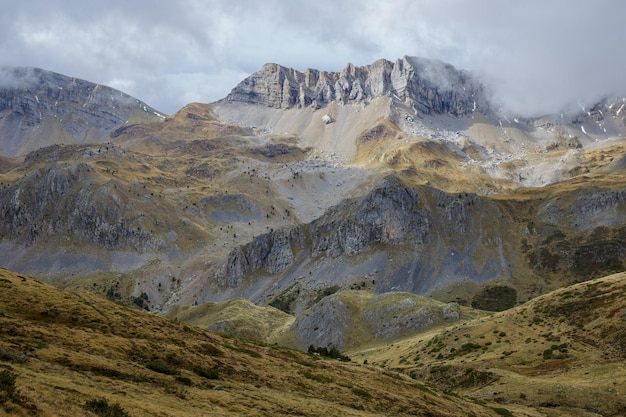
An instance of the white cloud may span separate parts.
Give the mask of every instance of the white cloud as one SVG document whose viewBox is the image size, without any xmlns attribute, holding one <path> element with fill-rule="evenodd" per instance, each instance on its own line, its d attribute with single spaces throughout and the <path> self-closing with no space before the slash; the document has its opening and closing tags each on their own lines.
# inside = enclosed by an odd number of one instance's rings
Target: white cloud
<svg viewBox="0 0 626 417">
<path fill-rule="evenodd" d="M 618 0 L 598 0 L 594 2 L 574 2 L 562 0 L 531 0 L 523 2 L 508 0 L 393 0 L 384 2 L 369 0 L 267 1 L 261 2 L 252 0 L 120 1 L 35 0 L 23 2 L 0 1 L 0 64 L 36 66 L 119 88 L 166 112 L 173 112 L 191 100 L 209 102 L 224 97 L 237 82 L 266 62 L 275 62 L 301 69 L 341 70 L 349 61 L 360 66 L 380 58 L 395 59 L 407 54 L 440 59 L 479 74 L 492 83 L 497 96 L 508 108 L 527 113 L 549 111 L 575 100 L 589 100 L 607 92 L 626 93 L 625 60 L 620 48 L 624 40 L 623 18 L 626 14 L 626 2 Z"/>
</svg>

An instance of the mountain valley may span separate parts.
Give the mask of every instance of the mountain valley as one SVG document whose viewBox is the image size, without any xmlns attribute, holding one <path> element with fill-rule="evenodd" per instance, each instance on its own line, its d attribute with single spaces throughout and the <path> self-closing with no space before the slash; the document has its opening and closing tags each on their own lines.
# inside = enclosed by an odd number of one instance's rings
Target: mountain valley
<svg viewBox="0 0 626 417">
<path fill-rule="evenodd" d="M 129 350 L 139 336 L 127 333 L 96 360 L 107 362 L 105 375 L 85 366 L 90 348 L 77 342 L 72 347 L 34 348 L 35 357 L 22 362 L 18 339 L 3 339 L 4 368 L 16 374 L 24 402 L 14 407 L 27 414 L 28 403 L 45 415 L 60 415 L 28 393 L 58 389 L 72 393 L 64 406 L 73 412 L 95 392 L 105 392 L 136 415 L 152 415 L 133 390 L 146 390 L 153 399 L 170 390 L 165 415 L 175 415 L 181 396 L 217 405 L 223 415 L 247 414 L 247 394 L 266 405 L 265 416 L 278 412 L 279 397 L 287 393 L 292 408 L 302 415 L 385 415 L 387 380 L 393 380 L 397 415 L 619 416 L 625 412 L 624 334 L 626 250 L 626 99 L 610 96 L 594 104 L 537 118 L 508 114 L 490 99 L 488 88 L 471 74 L 436 60 L 408 56 L 395 61 L 381 60 L 360 68 L 349 63 L 342 72 L 302 71 L 269 63 L 237 85 L 226 98 L 210 104 L 190 103 L 169 117 L 118 90 L 38 69 L 4 68 L 16 81 L 0 87 L 0 266 L 7 269 L 0 284 L 10 291 L 34 291 L 40 284 L 25 276 L 56 285 L 47 289 L 79 310 L 91 308 L 114 323 L 114 314 L 138 321 L 134 333 L 147 326 L 165 335 L 144 342 L 153 347 L 164 344 L 180 359 L 178 377 L 152 375 L 142 368 L 140 382 L 112 373 L 112 359 L 136 370 L 152 359 L 134 359 Z M 196 352 L 205 338 L 212 345 L 240 347 L 219 361 L 230 370 L 226 392 L 206 391 L 206 381 L 192 374 L 192 363 L 210 359 L 183 355 L 170 341 L 189 338 Z M 18 299 L 4 300 L 0 310 L 2 320 L 25 320 L 52 341 L 36 322 L 57 323 L 56 314 L 22 317 L 28 308 L 10 306 L 24 297 L 39 309 L 46 302 L 21 292 Z M 335 348 L 351 357 L 354 363 L 341 365 L 299 352 L 311 348 Z M 314 361 L 315 374 L 332 371 L 329 381 L 296 381 L 285 375 L 312 373 L 297 363 Z M 102 340 L 115 333 L 104 322 L 79 331 L 97 333 Z M 38 376 L 48 366 L 55 374 L 36 387 L 22 375 Z M 68 381 L 70 374 L 87 384 L 93 376 L 99 385 L 89 392 Z M 127 387 L 123 395 L 112 390 L 111 377 L 142 388 Z M 153 316 L 98 299 L 92 293 L 151 312 Z M 73 332 L 78 324 L 60 313 L 62 331 Z M 334 385 L 357 396 L 349 400 L 329 394 Z M 232 364 L 241 361 L 252 369 L 268 366 L 263 377 Z M 411 415 L 420 397 L 431 406 Z M 50 301 L 49 309 L 64 310 L 63 301 Z M 265 382 L 266 375 L 278 375 L 279 384 Z M 368 381 L 347 388 L 347 380 Z M 277 370 L 287 360 L 290 370 Z M 330 398 L 323 405 L 313 398 Z M 291 384 L 302 387 L 294 395 Z"/>
</svg>

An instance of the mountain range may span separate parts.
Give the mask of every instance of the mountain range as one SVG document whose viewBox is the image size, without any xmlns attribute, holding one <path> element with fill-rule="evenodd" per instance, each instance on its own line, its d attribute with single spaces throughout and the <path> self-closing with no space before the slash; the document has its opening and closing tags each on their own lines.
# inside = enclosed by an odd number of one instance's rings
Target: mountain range
<svg viewBox="0 0 626 417">
<path fill-rule="evenodd" d="M 470 73 L 436 60 L 406 56 L 395 61 L 380 60 L 360 68 L 349 63 L 341 72 L 302 71 L 269 63 L 234 87 L 229 95 L 213 104 L 192 103 L 168 116 L 117 90 L 39 69 L 3 67 L 0 85 L 0 266 L 75 291 L 86 290 L 213 331 L 304 350 L 311 346 L 339 349 L 415 376 L 415 367 L 367 349 L 403 338 L 464 326 L 468 320 L 500 320 L 487 311 L 518 312 L 555 290 L 626 271 L 626 98 L 610 96 L 587 108 L 531 118 L 505 113 L 489 96 L 489 89 Z M 424 356 L 401 344 L 402 355 Z M 619 415 L 619 400 L 608 415 Z M 623 306 L 615 305 L 615 317 Z"/>
</svg>

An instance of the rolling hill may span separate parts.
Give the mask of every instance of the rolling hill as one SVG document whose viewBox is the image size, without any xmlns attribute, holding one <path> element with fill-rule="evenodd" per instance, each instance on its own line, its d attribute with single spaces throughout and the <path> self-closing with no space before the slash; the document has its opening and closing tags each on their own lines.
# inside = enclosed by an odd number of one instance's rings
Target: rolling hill
<svg viewBox="0 0 626 417">
<path fill-rule="evenodd" d="M 29 415 L 52 416 L 82 415 L 151 416 L 233 416 L 250 415 L 265 416 L 288 415 L 361 416 L 403 415 L 434 416 L 498 416 L 490 405 L 470 402 L 394 373 L 303 353 L 274 345 L 256 344 L 207 332 L 199 328 L 175 323 L 101 298 L 90 293 L 65 291 L 7 270 L 0 271 L 0 415 Z"/>
<path fill-rule="evenodd" d="M 406 373 L 419 380 L 477 399 L 489 399 L 502 404 L 516 415 L 514 407 L 518 405 L 535 407 L 541 415 L 556 416 L 586 416 L 590 415 L 619 416 L 626 412 L 626 369 L 624 363 L 626 356 L 626 274 L 622 273 L 562 288 L 506 311 L 426 332 L 388 344 L 350 350 L 349 354 L 355 359 Z"/>
</svg>

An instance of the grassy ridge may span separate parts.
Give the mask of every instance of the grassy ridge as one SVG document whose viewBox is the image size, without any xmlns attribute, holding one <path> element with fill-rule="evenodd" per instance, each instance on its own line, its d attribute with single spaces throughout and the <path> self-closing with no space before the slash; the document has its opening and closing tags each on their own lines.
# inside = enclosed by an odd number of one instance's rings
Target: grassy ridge
<svg viewBox="0 0 626 417">
<path fill-rule="evenodd" d="M 397 415 L 461 416 L 497 416 L 492 409 L 415 383 L 409 379 L 354 364 L 347 364 L 274 346 L 261 345 L 218 336 L 193 327 L 177 324 L 101 298 L 90 293 L 65 291 L 12 272 L 0 269 L 0 415 L 29 415 L 52 416 L 82 415 L 179 416 L 211 415 L 220 416 L 253 415 L 267 416 L 286 415 L 368 416 Z"/>
<path fill-rule="evenodd" d="M 436 330 L 398 341 L 394 344 L 347 352 L 354 360 L 363 361 L 406 373 L 416 379 L 430 382 L 441 389 L 472 397 L 478 400 L 491 399 L 512 410 L 518 407 L 533 407 L 544 415 L 557 416 L 586 415 L 589 409 L 606 416 L 626 416 L 626 400 L 623 395 L 626 384 L 626 297 L 626 273 L 621 273 L 557 290 L 510 310 L 450 326 L 443 330 Z"/>
</svg>

